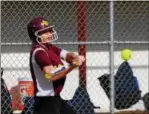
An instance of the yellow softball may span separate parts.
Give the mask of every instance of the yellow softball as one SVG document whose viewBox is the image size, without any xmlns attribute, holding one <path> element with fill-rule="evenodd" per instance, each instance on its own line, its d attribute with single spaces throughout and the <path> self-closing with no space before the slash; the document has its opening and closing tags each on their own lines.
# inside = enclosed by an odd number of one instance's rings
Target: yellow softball
<svg viewBox="0 0 149 114">
<path fill-rule="evenodd" d="M 129 49 L 125 49 L 123 50 L 122 50 L 121 54 L 121 58 L 126 61 L 130 60 L 132 56 L 132 51 Z"/>
</svg>

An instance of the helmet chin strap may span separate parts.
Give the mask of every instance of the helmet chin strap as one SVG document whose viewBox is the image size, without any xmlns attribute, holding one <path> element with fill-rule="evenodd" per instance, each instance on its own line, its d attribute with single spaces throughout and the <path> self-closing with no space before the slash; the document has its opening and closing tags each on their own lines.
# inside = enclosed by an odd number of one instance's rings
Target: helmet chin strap
<svg viewBox="0 0 149 114">
<path fill-rule="evenodd" d="M 37 36 L 36 40 L 38 44 L 45 48 L 47 48 L 44 44 L 50 43 L 50 41 L 48 42 L 42 42 L 38 40 L 42 38 L 38 37 Z"/>
</svg>

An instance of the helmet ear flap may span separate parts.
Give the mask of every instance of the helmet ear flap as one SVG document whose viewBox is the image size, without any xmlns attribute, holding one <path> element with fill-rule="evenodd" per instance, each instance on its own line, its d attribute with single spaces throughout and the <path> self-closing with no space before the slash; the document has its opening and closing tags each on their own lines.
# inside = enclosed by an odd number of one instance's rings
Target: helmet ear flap
<svg viewBox="0 0 149 114">
<path fill-rule="evenodd" d="M 31 21 L 27 26 L 27 31 L 29 36 L 32 41 L 36 42 L 36 35 L 35 37 L 34 32 L 32 28 L 33 28 L 32 25 Z"/>
</svg>

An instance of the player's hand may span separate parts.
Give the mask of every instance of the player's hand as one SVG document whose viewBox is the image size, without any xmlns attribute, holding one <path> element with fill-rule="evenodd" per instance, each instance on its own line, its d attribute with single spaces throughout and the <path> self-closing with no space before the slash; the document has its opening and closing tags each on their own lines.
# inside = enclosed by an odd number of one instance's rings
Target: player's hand
<svg viewBox="0 0 149 114">
<path fill-rule="evenodd" d="M 73 60 L 72 64 L 77 66 L 81 66 L 85 60 L 85 57 L 80 55 L 81 56 L 77 56 L 76 59 Z"/>
</svg>

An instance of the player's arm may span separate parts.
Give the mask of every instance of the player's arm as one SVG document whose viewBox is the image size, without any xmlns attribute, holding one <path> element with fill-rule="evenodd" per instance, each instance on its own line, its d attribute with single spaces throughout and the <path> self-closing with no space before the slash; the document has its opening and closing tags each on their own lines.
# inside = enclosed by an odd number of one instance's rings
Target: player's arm
<svg viewBox="0 0 149 114">
<path fill-rule="evenodd" d="M 76 65 L 72 65 L 65 69 L 61 69 L 57 68 L 56 71 L 54 67 L 50 65 L 51 66 L 46 66 L 43 68 L 44 74 L 45 72 L 45 76 L 48 80 L 53 81 L 55 81 L 65 77 L 67 77 L 65 76 L 75 68 L 78 67 Z"/>
<path fill-rule="evenodd" d="M 41 50 L 37 52 L 36 52 L 35 56 L 35 60 L 39 66 L 43 71 L 45 75 L 46 78 L 52 81 L 55 81 L 60 79 L 66 76 L 66 74 L 67 74 L 73 70 L 73 69 L 77 67 L 78 66 L 73 65 L 68 67 L 69 68 L 64 69 L 60 72 L 55 74 L 53 71 L 55 70 L 55 68 L 52 64 L 52 62 L 49 58 L 47 54 L 47 53 L 42 50 Z"/>
<path fill-rule="evenodd" d="M 85 60 L 84 56 L 75 54 L 75 53 L 67 51 L 68 50 L 61 49 L 55 46 L 53 46 L 53 48 L 59 57 L 66 61 L 66 62 L 71 63 L 71 64 L 76 63 L 77 66 L 83 65 L 82 64 Z"/>
<path fill-rule="evenodd" d="M 76 63 L 74 64 L 78 66 L 82 65 L 82 64 L 85 60 L 84 56 L 78 55 L 72 52 L 69 52 L 65 50 L 62 50 L 61 53 L 61 57 L 67 62 L 72 64 Z"/>
</svg>

